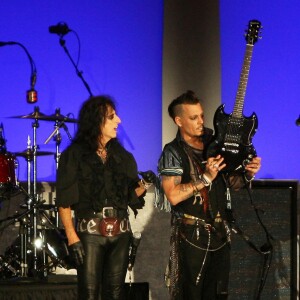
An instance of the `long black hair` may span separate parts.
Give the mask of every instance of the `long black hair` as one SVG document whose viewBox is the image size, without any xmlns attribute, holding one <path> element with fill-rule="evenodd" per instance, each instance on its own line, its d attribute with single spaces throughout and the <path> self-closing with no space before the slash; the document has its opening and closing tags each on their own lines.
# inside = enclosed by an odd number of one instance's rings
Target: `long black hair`
<svg viewBox="0 0 300 300">
<path fill-rule="evenodd" d="M 90 150 L 94 152 L 98 149 L 99 143 L 99 138 L 102 134 L 100 126 L 104 124 L 107 114 L 109 106 L 114 110 L 116 110 L 116 106 L 114 101 L 111 96 L 105 95 L 98 96 L 93 96 L 91 97 L 83 103 L 79 112 L 78 121 L 78 128 L 72 143 L 77 143 L 82 144 Z"/>
</svg>

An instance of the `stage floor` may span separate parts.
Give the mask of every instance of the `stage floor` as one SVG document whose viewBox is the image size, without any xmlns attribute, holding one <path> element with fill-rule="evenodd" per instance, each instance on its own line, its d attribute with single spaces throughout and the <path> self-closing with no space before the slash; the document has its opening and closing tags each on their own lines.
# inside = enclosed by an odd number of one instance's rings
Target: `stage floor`
<svg viewBox="0 0 300 300">
<path fill-rule="evenodd" d="M 49 275 L 46 279 L 40 280 L 32 278 L 14 278 L 7 280 L 0 280 L 0 299 L 3 300 L 49 300 L 61 300 L 65 299 L 72 300 L 77 300 L 77 282 L 76 275 Z"/>
<path fill-rule="evenodd" d="M 77 300 L 77 275 L 55 275 L 48 275 L 46 279 L 42 280 L 31 278 L 14 278 L 6 280 L 0 280 L 0 300 L 72 300 Z M 125 288 L 126 300 L 149 300 L 149 282 L 139 282 L 137 283 L 125 283 Z"/>
</svg>

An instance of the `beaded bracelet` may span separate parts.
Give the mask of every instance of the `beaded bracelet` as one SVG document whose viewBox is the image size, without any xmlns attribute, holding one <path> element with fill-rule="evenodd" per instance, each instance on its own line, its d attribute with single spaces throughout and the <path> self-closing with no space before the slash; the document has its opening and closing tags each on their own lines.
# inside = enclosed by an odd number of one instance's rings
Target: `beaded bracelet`
<svg viewBox="0 0 300 300">
<path fill-rule="evenodd" d="M 195 182 L 190 183 L 192 184 L 193 191 L 193 195 L 196 196 L 199 192 L 198 188 L 197 187 Z"/>
</svg>

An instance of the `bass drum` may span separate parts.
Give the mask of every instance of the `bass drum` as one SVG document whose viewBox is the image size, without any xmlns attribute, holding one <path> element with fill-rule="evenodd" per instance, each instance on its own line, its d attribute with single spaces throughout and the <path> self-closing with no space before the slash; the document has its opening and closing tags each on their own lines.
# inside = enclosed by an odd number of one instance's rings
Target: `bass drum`
<svg viewBox="0 0 300 300">
<path fill-rule="evenodd" d="M 16 161 L 15 156 L 8 152 L 6 153 L 0 153 L 0 192 L 8 192 L 12 190 L 16 187 L 16 177 L 15 173 L 16 165 Z"/>
</svg>

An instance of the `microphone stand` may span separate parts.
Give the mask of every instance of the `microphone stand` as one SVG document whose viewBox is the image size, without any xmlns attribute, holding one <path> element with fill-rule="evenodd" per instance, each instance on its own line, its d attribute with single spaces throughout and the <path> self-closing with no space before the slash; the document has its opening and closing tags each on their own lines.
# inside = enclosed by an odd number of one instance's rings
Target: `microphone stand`
<svg viewBox="0 0 300 300">
<path fill-rule="evenodd" d="M 77 74 L 82 81 L 84 85 L 88 91 L 90 96 L 93 96 L 89 86 L 83 77 L 82 72 L 83 71 L 79 71 L 77 66 L 71 56 L 65 44 L 65 40 L 61 36 L 59 40 L 60 45 L 62 46 L 65 52 L 71 61 L 73 65 L 75 68 Z"/>
</svg>

